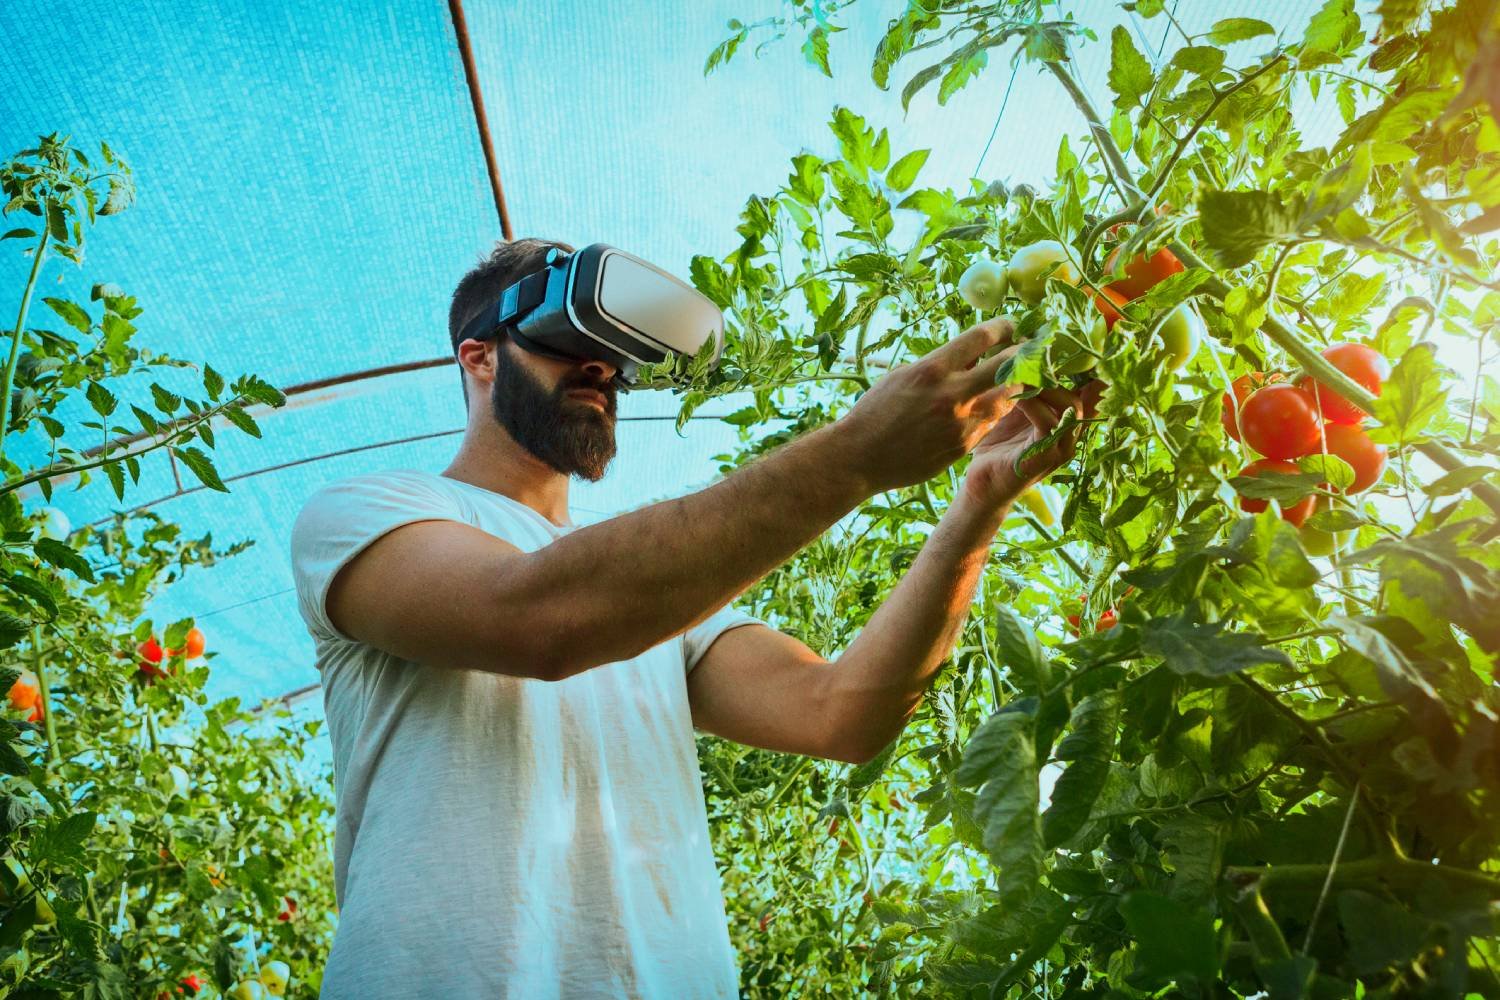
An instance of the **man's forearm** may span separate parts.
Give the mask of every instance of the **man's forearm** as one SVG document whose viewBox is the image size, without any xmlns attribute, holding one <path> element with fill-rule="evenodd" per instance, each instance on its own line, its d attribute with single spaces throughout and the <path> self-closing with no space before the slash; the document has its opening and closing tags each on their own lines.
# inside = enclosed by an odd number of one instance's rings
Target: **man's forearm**
<svg viewBox="0 0 1500 1000">
<path fill-rule="evenodd" d="M 870 495 L 868 486 L 849 462 L 833 425 L 828 425 L 772 451 L 703 491 L 649 506 L 572 532 L 529 557 L 524 585 L 565 615 L 563 644 L 578 655 L 565 657 L 558 672 L 563 676 L 634 656 L 706 618 L 797 552 Z"/>
<path fill-rule="evenodd" d="M 830 671 L 831 701 L 855 759 L 866 759 L 895 738 L 916 710 L 924 691 L 954 646 L 967 615 L 992 542 L 1008 509 L 970 502 L 961 494 L 936 526 L 906 574 Z"/>
</svg>

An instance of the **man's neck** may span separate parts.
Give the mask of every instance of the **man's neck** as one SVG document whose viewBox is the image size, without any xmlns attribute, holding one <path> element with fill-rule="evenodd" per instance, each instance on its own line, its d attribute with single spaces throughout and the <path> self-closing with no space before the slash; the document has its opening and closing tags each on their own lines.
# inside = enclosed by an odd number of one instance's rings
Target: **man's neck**
<svg viewBox="0 0 1500 1000">
<path fill-rule="evenodd" d="M 568 496 L 569 478 L 548 466 L 520 446 L 499 425 L 493 425 L 490 433 L 476 434 L 471 426 L 466 433 L 459 451 L 442 475 L 506 496 L 531 508 L 554 524 L 562 525 L 568 522 Z"/>
</svg>

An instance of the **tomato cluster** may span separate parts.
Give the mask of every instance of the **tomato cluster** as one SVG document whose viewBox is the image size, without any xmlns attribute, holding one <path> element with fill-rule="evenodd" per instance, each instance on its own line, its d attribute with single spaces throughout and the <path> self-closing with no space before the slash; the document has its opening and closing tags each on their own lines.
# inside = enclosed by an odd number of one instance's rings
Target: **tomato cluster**
<svg viewBox="0 0 1500 1000">
<path fill-rule="evenodd" d="M 1265 457 L 1248 464 L 1239 474 L 1251 477 L 1268 473 L 1295 474 L 1301 470 L 1293 463 L 1299 458 L 1323 453 L 1341 458 L 1353 468 L 1354 478 L 1346 492 L 1360 493 L 1377 483 L 1384 470 L 1387 456 L 1385 447 L 1372 441 L 1361 426 L 1365 414 L 1356 405 L 1308 375 L 1289 383 L 1283 373 L 1253 373 L 1236 378 L 1223 398 L 1221 421 L 1227 434 Z M 1363 344 L 1343 343 L 1331 346 L 1322 353 L 1333 366 L 1378 397 L 1390 367 L 1380 353 Z M 1299 527 L 1314 510 L 1316 497 L 1311 494 L 1296 503 L 1281 507 L 1282 518 Z M 1269 501 L 1241 496 L 1240 507 L 1249 513 L 1265 511 Z"/>
<path fill-rule="evenodd" d="M 199 628 L 193 627 L 188 632 L 181 648 L 164 649 L 155 635 L 150 637 L 136 647 L 137 678 L 148 685 L 169 675 L 170 671 L 164 664 L 166 657 L 181 657 L 189 661 L 202 656 L 206 648 L 206 637 Z"/>
<path fill-rule="evenodd" d="M 1018 249 L 1006 267 L 986 258 L 975 258 L 961 276 L 957 285 L 960 296 L 973 308 L 983 311 L 999 309 L 1008 296 L 1032 307 L 1041 302 L 1051 279 L 1076 286 L 1082 278 L 1062 243 L 1054 240 L 1041 240 Z M 1104 320 L 1106 334 L 1123 316 L 1122 308 L 1171 275 L 1183 271 L 1183 264 L 1165 247 L 1148 256 L 1138 254 L 1123 265 L 1123 276 L 1093 291 L 1091 298 Z M 1182 368 L 1196 351 L 1204 333 L 1201 319 L 1189 303 L 1181 303 L 1164 317 L 1154 332 L 1161 338 L 1169 365 L 1173 370 Z M 1063 374 L 1078 374 L 1093 367 L 1097 359 L 1086 351 L 1080 357 L 1063 362 L 1058 370 Z M 1106 274 L 1114 273 L 1121 257 L 1117 247 L 1105 261 Z"/>
</svg>

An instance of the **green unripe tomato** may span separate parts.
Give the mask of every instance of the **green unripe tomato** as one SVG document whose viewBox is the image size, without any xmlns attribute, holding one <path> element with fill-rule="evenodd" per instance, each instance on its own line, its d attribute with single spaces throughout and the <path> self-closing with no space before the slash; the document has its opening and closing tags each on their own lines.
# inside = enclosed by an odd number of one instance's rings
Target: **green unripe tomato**
<svg viewBox="0 0 1500 1000">
<path fill-rule="evenodd" d="M 973 308 L 983 311 L 998 309 L 1005 299 L 1008 284 L 1006 271 L 998 264 L 983 257 L 973 261 L 963 273 L 958 282 L 959 295 Z"/>
<path fill-rule="evenodd" d="M 267 1000 L 269 995 L 264 987 L 259 981 L 246 979 L 239 982 L 233 986 L 226 996 L 230 1000 Z"/>
<path fill-rule="evenodd" d="M 42 506 L 34 515 L 40 521 L 39 530 L 41 537 L 59 541 L 64 541 L 71 531 L 71 524 L 66 514 L 58 508 L 50 506 Z"/>
<path fill-rule="evenodd" d="M 1067 340 L 1056 338 L 1051 349 L 1055 372 L 1065 375 L 1079 374 L 1093 369 L 1098 361 L 1097 355 L 1102 353 L 1104 340 L 1107 333 L 1106 326 L 1102 320 L 1097 320 L 1090 325 L 1085 338 L 1074 337 Z M 1091 350 L 1077 349 L 1071 354 L 1065 354 L 1079 339 L 1086 340 Z"/>
<path fill-rule="evenodd" d="M 1352 530 L 1337 532 L 1329 532 L 1304 523 L 1297 528 L 1302 546 L 1307 555 L 1315 557 L 1325 557 L 1344 550 L 1350 545 L 1356 533 Z M 1309 518 L 1314 514 L 1331 509 L 1332 501 L 1329 497 L 1318 496 L 1315 501 Z"/>
<path fill-rule="evenodd" d="M 259 972 L 259 979 L 266 992 L 275 997 L 279 997 L 284 994 L 290 978 L 290 969 L 287 963 L 273 960 L 261 966 Z"/>
<path fill-rule="evenodd" d="M 1011 292 L 1029 305 L 1036 305 L 1044 298 L 1046 282 L 1049 277 L 1074 285 L 1078 283 L 1080 276 L 1068 257 L 1067 251 L 1059 241 L 1045 240 L 1033 243 L 1017 251 L 1012 258 L 1008 267 L 1008 279 Z"/>
<path fill-rule="evenodd" d="M 1040 524 L 1050 527 L 1057 523 L 1062 510 L 1062 498 L 1056 488 L 1048 484 L 1042 483 L 1025 490 L 1018 499 L 1020 503 Z"/>
<path fill-rule="evenodd" d="M 1184 367 L 1197 351 L 1206 331 L 1202 319 L 1189 302 L 1182 302 L 1163 319 L 1156 332 L 1163 342 L 1167 362 L 1170 370 L 1179 370 Z"/>
</svg>

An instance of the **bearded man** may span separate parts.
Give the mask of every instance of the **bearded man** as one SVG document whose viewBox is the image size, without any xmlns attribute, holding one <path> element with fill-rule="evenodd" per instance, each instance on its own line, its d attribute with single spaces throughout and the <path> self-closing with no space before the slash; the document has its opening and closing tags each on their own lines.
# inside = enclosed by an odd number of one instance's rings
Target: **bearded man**
<svg viewBox="0 0 1500 1000">
<path fill-rule="evenodd" d="M 318 491 L 299 513 L 290 544 L 301 613 L 315 642 L 335 765 L 337 934 L 322 982 L 323 998 L 736 998 L 739 989 L 697 763 L 694 729 L 755 747 L 840 761 L 866 762 L 900 733 L 956 641 L 993 539 L 1013 500 L 1072 454 L 1074 433 L 1015 467 L 1023 450 L 1056 428 L 1065 409 L 1086 413 L 1086 400 L 1063 390 L 1017 401 L 1018 388 L 994 384 L 1012 327 L 1005 319 L 985 322 L 880 379 L 840 419 L 795 439 L 700 491 L 581 527 L 569 515 L 569 479 L 600 480 L 615 453 L 616 369 L 605 360 L 564 360 L 524 350 L 508 337 L 459 338 L 471 320 L 496 306 L 503 289 L 542 267 L 554 241 L 503 242 L 456 286 L 448 326 L 464 387 L 468 422 L 458 453 L 443 471 L 391 470 L 345 478 Z M 902 580 L 852 643 L 832 660 L 728 604 L 875 493 L 923 482 L 972 452 L 961 489 Z"/>
</svg>

